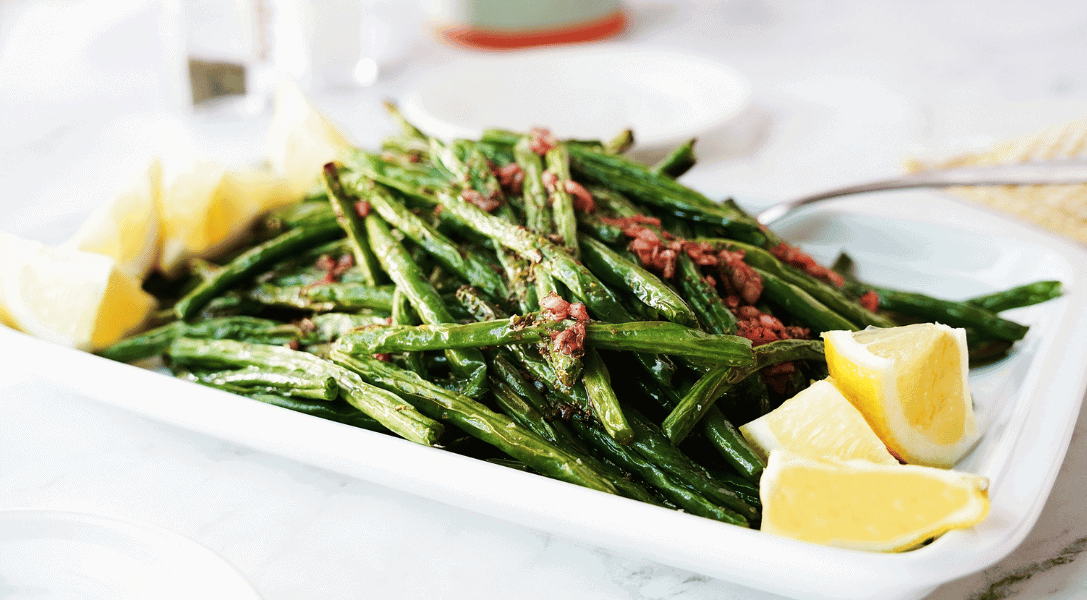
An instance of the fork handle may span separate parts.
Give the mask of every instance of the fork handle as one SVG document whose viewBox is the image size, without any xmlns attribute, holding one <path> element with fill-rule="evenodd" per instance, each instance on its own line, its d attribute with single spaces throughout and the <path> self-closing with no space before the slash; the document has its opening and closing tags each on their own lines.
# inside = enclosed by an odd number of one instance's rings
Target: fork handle
<svg viewBox="0 0 1087 600">
<path fill-rule="evenodd" d="M 1077 160 L 1015 163 L 1011 164 L 971 166 L 942 170 L 920 172 L 899 177 L 879 180 L 837 188 L 776 204 L 757 214 L 756 219 L 760 224 L 768 225 L 803 206 L 829 199 L 850 195 L 891 190 L 917 188 L 935 188 L 965 186 L 1028 185 L 1057 185 L 1087 183 L 1087 161 Z"/>
</svg>

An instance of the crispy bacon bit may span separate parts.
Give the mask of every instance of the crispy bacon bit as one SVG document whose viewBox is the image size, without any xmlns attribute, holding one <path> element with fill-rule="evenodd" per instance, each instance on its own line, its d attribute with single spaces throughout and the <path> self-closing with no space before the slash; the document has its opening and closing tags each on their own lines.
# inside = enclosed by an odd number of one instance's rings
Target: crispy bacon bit
<svg viewBox="0 0 1087 600">
<path fill-rule="evenodd" d="M 494 171 L 499 183 L 503 190 L 512 195 L 520 195 L 525 175 L 520 166 L 516 163 L 511 163 L 503 167 L 499 168 Z"/>
<path fill-rule="evenodd" d="M 764 313 L 754 306 L 746 305 L 734 309 L 737 319 L 737 334 L 750 340 L 756 346 L 774 341 L 785 339 L 810 339 L 810 329 L 796 326 L 786 326 L 777 317 Z M 726 297 L 726 305 L 729 303 Z"/>
<path fill-rule="evenodd" d="M 580 321 L 560 331 L 551 334 L 552 343 L 551 347 L 552 351 L 560 352 L 566 355 L 576 357 L 581 356 L 584 352 L 584 340 L 586 332 L 586 327 L 585 323 Z"/>
<path fill-rule="evenodd" d="M 707 242 L 688 242 L 684 244 L 684 249 L 697 265 L 702 266 L 717 266 L 719 261 L 717 254 L 714 249 L 713 245 Z"/>
<path fill-rule="evenodd" d="M 357 215 L 361 218 L 365 218 L 370 214 L 371 210 L 371 206 L 369 202 L 364 200 L 361 200 L 354 203 L 354 209 Z"/>
<path fill-rule="evenodd" d="M 539 305 L 541 309 L 541 314 L 539 318 L 552 321 L 560 321 L 568 318 L 571 304 L 554 292 L 550 292 L 547 296 L 539 300 Z"/>
<path fill-rule="evenodd" d="M 384 362 L 391 362 L 391 354 L 387 353 L 376 353 L 371 356 L 375 359 Z"/>
<path fill-rule="evenodd" d="M 301 346 L 300 342 L 297 340 L 291 340 L 284 344 L 284 346 L 292 350 L 299 350 Z"/>
<path fill-rule="evenodd" d="M 579 321 L 588 321 L 589 317 L 587 310 L 584 304 L 579 302 L 580 303 L 573 303 L 569 305 L 568 316 Z"/>
<path fill-rule="evenodd" d="M 317 325 L 309 318 L 301 318 L 297 324 L 300 330 L 305 333 L 309 333 L 317 331 L 318 329 Z"/>
<path fill-rule="evenodd" d="M 599 219 L 602 223 L 620 228 L 626 237 L 637 237 L 639 231 L 646 228 L 647 225 L 660 227 L 660 218 L 637 215 L 636 216 L 615 218 L 611 217 L 603 217 Z"/>
<path fill-rule="evenodd" d="M 722 250 L 717 254 L 719 271 L 726 289 L 731 293 L 737 294 L 746 304 L 753 304 L 757 302 L 762 293 L 763 285 L 761 275 L 743 261 L 745 255 L 743 251 L 734 251 Z"/>
<path fill-rule="evenodd" d="M 334 259 L 328 254 L 322 254 L 314 265 L 319 269 L 325 271 L 324 277 L 315 284 L 335 283 L 339 278 L 355 265 L 353 255 L 349 254 L 342 255 L 338 260 Z"/>
<path fill-rule="evenodd" d="M 549 193 L 553 193 L 556 188 L 558 180 L 558 176 L 553 172 L 549 170 L 544 170 L 541 174 L 541 180 L 545 188 Z"/>
<path fill-rule="evenodd" d="M 859 301 L 862 306 L 871 312 L 875 313 L 878 309 L 880 300 L 878 293 L 873 290 L 869 290 L 860 296 Z"/>
<path fill-rule="evenodd" d="M 316 268 L 321 270 L 328 271 L 332 270 L 336 266 L 336 261 L 328 254 L 322 254 L 318 259 L 315 264 Z"/>
<path fill-rule="evenodd" d="M 771 249 L 771 253 L 780 260 L 800 269 L 813 276 L 840 288 L 844 285 L 844 279 L 837 273 L 817 263 L 809 256 L 797 248 L 790 246 L 783 242 Z"/>
<path fill-rule="evenodd" d="M 530 150 L 539 155 L 543 156 L 557 144 L 557 141 L 548 129 L 536 127 L 531 130 L 532 137 L 529 143 Z"/>
<path fill-rule="evenodd" d="M 589 316 L 583 303 L 570 303 L 553 292 L 538 301 L 541 308 L 540 320 L 559 321 L 571 318 L 577 320 L 574 324 L 562 330 L 551 334 L 550 352 L 558 352 L 572 356 L 581 356 L 584 351 L 584 343 L 586 332 L 586 325 L 589 320 Z"/>
<path fill-rule="evenodd" d="M 590 192 L 580 184 L 572 180 L 566 180 L 563 185 L 566 192 L 572 196 L 574 209 L 581 212 L 590 213 L 595 211 L 595 202 Z"/>
<path fill-rule="evenodd" d="M 467 189 L 462 191 L 460 195 L 461 199 L 477 207 L 486 212 L 490 212 L 499 207 L 500 203 L 496 198 L 487 198 L 477 191 L 472 189 Z"/>
</svg>

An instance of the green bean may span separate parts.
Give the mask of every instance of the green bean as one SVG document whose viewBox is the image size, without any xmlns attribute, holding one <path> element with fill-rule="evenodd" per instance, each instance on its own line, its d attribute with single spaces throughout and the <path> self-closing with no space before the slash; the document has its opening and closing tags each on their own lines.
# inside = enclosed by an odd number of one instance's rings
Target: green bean
<svg viewBox="0 0 1087 600">
<path fill-rule="evenodd" d="M 232 339 L 249 342 L 280 345 L 301 341 L 302 332 L 298 326 L 265 319 L 246 316 L 234 316 L 215 318 L 191 324 L 179 320 L 122 340 L 98 352 L 101 356 L 121 362 L 131 362 L 162 354 L 177 337 L 186 337 L 204 339 Z"/>
<path fill-rule="evenodd" d="M 697 242 L 708 242 L 721 249 L 740 250 L 744 251 L 744 262 L 760 270 L 774 275 L 806 292 L 827 307 L 858 326 L 893 327 L 894 322 L 883 316 L 868 310 L 849 297 L 841 290 L 781 262 L 767 250 L 750 244 L 728 240 L 699 238 Z"/>
<path fill-rule="evenodd" d="M 595 350 L 589 349 L 585 356 L 585 368 L 583 381 L 592 411 L 600 423 L 612 438 L 624 445 L 630 443 L 634 436 L 634 432 L 627 421 L 611 383 L 610 375 L 603 361 Z"/>
<path fill-rule="evenodd" d="M 548 235 L 554 231 L 554 226 L 552 222 L 548 194 L 542 181 L 543 163 L 541 159 L 530 147 L 531 138 L 526 136 L 521 138 L 513 147 L 516 162 L 525 174 L 522 186 L 526 218 L 525 225 L 530 231 L 544 235 Z"/>
<path fill-rule="evenodd" d="M 353 357 L 334 350 L 331 357 L 334 361 L 358 374 L 379 387 L 397 392 L 414 403 L 415 407 L 436 419 L 450 423 L 467 433 L 492 445 L 541 474 L 570 483 L 613 494 L 617 493 L 615 486 L 603 476 L 586 465 L 575 456 L 549 443 L 542 438 L 517 424 L 508 417 L 494 412 L 468 397 L 427 382 L 410 372 L 368 357 Z"/>
<path fill-rule="evenodd" d="M 383 105 L 387 112 L 397 125 L 399 127 L 402 137 L 426 142 L 428 138 L 422 131 L 408 120 L 401 112 L 396 104 L 390 101 L 384 101 Z"/>
<path fill-rule="evenodd" d="M 716 505 L 700 494 L 676 483 L 665 471 L 632 450 L 625 448 L 604 432 L 575 418 L 573 424 L 583 438 L 592 443 L 606 458 L 641 477 L 668 500 L 685 511 L 695 515 L 745 527 L 749 524 L 747 519 L 735 511 Z"/>
<path fill-rule="evenodd" d="M 604 282 L 630 293 L 646 305 L 658 311 L 671 322 L 694 327 L 698 322 L 697 317 L 687 302 L 657 277 L 636 263 L 627 260 L 600 242 L 583 235 L 578 238 L 583 250 L 583 260 L 587 267 Z"/>
<path fill-rule="evenodd" d="M 942 323 L 952 327 L 972 328 L 986 337 L 1013 342 L 1022 339 L 1029 328 L 1024 325 L 1002 318 L 987 310 L 971 304 L 940 299 L 916 292 L 909 292 L 874 286 L 867 286 L 878 295 L 880 308 L 891 312 L 904 314 Z"/>
<path fill-rule="evenodd" d="M 176 303 L 174 309 L 179 319 L 187 320 L 194 317 L 214 298 L 240 282 L 253 277 L 280 260 L 300 251 L 341 235 L 342 231 L 336 222 L 325 222 L 311 226 L 293 229 L 270 240 L 246 250 L 217 272 L 213 278 L 204 281 Z"/>
<path fill-rule="evenodd" d="M 365 354 L 456 349 L 483 348 L 499 345 L 537 343 L 549 340 L 552 333 L 574 326 L 575 320 L 552 321 L 537 318 L 539 313 L 516 315 L 507 320 L 487 321 L 463 324 L 440 323 L 415 326 L 371 327 L 346 333 L 337 341 L 341 350 L 350 354 Z M 707 334 L 699 330 L 664 321 L 616 323 L 589 322 L 584 329 L 586 346 L 607 350 L 645 352 L 654 350 L 660 353 L 689 357 L 728 366 L 746 367 L 756 364 L 750 341 L 739 336 Z"/>
<path fill-rule="evenodd" d="M 694 312 L 699 316 L 698 320 L 704 330 L 714 334 L 734 334 L 738 328 L 735 316 L 726 306 L 714 286 L 706 281 L 694 260 L 687 253 L 681 253 L 677 262 L 677 276 L 681 288 Z"/>
<path fill-rule="evenodd" d="M 1048 280 L 1034 282 L 1014 287 L 1009 289 L 967 299 L 964 302 L 995 314 L 1008 310 L 1038 304 L 1059 297 L 1062 293 L 1062 285 L 1060 281 Z"/>
<path fill-rule="evenodd" d="M 258 388 L 263 392 L 328 401 L 335 400 L 339 395 L 339 387 L 334 377 L 325 374 L 296 370 L 264 368 L 253 366 L 249 366 L 241 369 L 200 373 L 195 373 L 196 377 L 203 382 L 211 382 L 217 385 L 231 385 L 249 388 Z"/>
<path fill-rule="evenodd" d="M 388 191 L 376 185 L 371 192 L 365 197 L 371 205 L 386 222 L 416 243 L 446 270 L 457 275 L 466 282 L 476 286 L 495 298 L 505 297 L 506 291 L 501 278 L 488 265 L 481 262 L 471 254 L 465 253 L 452 241 L 409 211 L 403 205 L 396 201 Z"/>
<path fill-rule="evenodd" d="M 276 232 L 281 232 L 298 227 L 307 226 L 313 223 L 331 221 L 335 219 L 335 214 L 329 202 L 299 202 L 274 209 L 266 214 L 263 219 L 263 225 L 266 230 Z"/>
<path fill-rule="evenodd" d="M 255 390 L 229 384 L 217 384 L 211 381 L 203 381 L 191 372 L 183 371 L 177 374 L 178 378 L 228 392 L 272 405 L 324 419 L 338 422 L 368 430 L 387 434 L 391 432 L 376 420 L 341 399 L 331 401 L 303 399 Z"/>
<path fill-rule="evenodd" d="M 602 151 L 608 154 L 623 154 L 633 146 L 635 142 L 635 137 L 632 129 L 625 129 L 606 142 L 603 146 Z"/>
<path fill-rule="evenodd" d="M 413 308 L 424 323 L 437 326 L 455 321 L 435 289 L 426 282 L 420 270 L 397 240 L 392 235 L 385 223 L 377 215 L 371 214 L 365 220 L 366 229 L 380 264 L 396 285 L 410 300 Z M 479 350 L 451 348 L 445 351 L 452 373 L 461 380 L 462 389 L 470 396 L 477 397 L 486 390 L 486 363 Z"/>
<path fill-rule="evenodd" d="M 544 237 L 490 215 L 476 207 L 441 193 L 439 198 L 444 210 L 509 249 L 517 253 L 530 262 L 541 264 L 551 276 L 562 283 L 599 318 L 611 321 L 629 321 L 629 315 L 622 307 L 613 293 L 583 266 Z"/>
<path fill-rule="evenodd" d="M 322 171 L 322 181 L 328 194 L 330 204 L 335 214 L 337 221 L 346 234 L 355 262 L 355 268 L 362 277 L 362 282 L 372 286 L 380 284 L 380 273 L 376 258 L 368 242 L 359 211 L 356 207 L 357 198 L 349 197 L 339 180 L 338 169 L 334 163 L 327 163 Z"/>
<path fill-rule="evenodd" d="M 749 340 L 738 336 L 708 334 L 699 330 L 664 321 L 634 322 L 620 324 L 591 322 L 587 327 L 586 345 L 600 349 L 649 352 L 693 358 L 724 365 L 741 366 L 754 364 Z"/>
<path fill-rule="evenodd" d="M 591 181 L 650 205 L 663 209 L 689 220 L 707 222 L 722 226 L 740 236 L 755 240 L 764 240 L 757 222 L 749 216 L 723 205 L 716 203 L 697 192 L 678 183 L 670 177 L 652 172 L 647 168 L 622 157 L 593 152 L 576 146 L 570 146 L 570 160 L 572 170 Z"/>
<path fill-rule="evenodd" d="M 696 162 L 694 151 L 695 139 L 691 139 L 677 147 L 665 157 L 651 167 L 650 171 L 655 174 L 668 176 L 674 179 L 678 178 L 692 168 Z"/>
<path fill-rule="evenodd" d="M 766 271 L 754 268 L 762 279 L 764 297 L 782 308 L 799 322 L 817 332 L 836 330 L 859 330 L 858 326 L 820 302 L 799 287 L 786 282 L 782 279 Z"/>
<path fill-rule="evenodd" d="M 824 360 L 822 341 L 817 340 L 781 340 L 754 347 L 755 364 L 736 367 L 727 365 L 721 365 L 706 373 L 684 397 L 663 422 L 662 428 L 666 435 L 673 443 L 678 444 L 683 440 L 728 387 L 736 384 L 758 370 L 777 363 L 795 360 Z"/>
<path fill-rule="evenodd" d="M 375 325 L 384 325 L 388 323 L 388 317 L 380 313 L 355 313 L 327 312 L 314 315 L 308 318 L 314 329 L 310 337 L 319 342 L 333 342 L 345 333 L 357 328 Z"/>
<path fill-rule="evenodd" d="M 329 375 L 335 379 L 345 400 L 401 437 L 428 446 L 437 443 L 443 430 L 441 424 L 421 414 L 394 394 L 365 383 L 356 375 L 340 366 L 307 353 L 282 347 L 252 344 L 227 340 L 199 340 L 188 338 L 177 338 L 166 352 L 174 362 L 185 366 L 205 368 L 240 368 L 255 366 L 263 368 L 300 370 Z"/>
<path fill-rule="evenodd" d="M 386 312 L 391 311 L 394 285 L 371 286 L 367 284 L 337 283 L 322 283 L 309 285 L 279 286 L 263 283 L 252 288 L 247 294 L 249 298 L 271 306 L 278 306 L 323 312 L 336 311 L 349 311 L 365 309 L 373 309 Z"/>
<path fill-rule="evenodd" d="M 670 476 L 717 504 L 735 511 L 748 520 L 758 519 L 758 509 L 741 499 L 735 491 L 723 483 L 713 478 L 707 470 L 693 461 L 670 442 L 660 430 L 638 411 L 629 407 L 626 411 L 630 425 L 635 431 L 634 439 L 627 445 L 643 457 L 665 470 Z"/>
<path fill-rule="evenodd" d="M 546 153 L 545 160 L 548 170 L 554 177 L 554 188 L 550 196 L 552 218 L 556 233 L 562 241 L 562 246 L 573 258 L 579 258 L 580 254 L 577 233 L 577 219 L 572 196 L 565 188 L 566 182 L 571 180 L 568 149 L 564 144 L 558 143 Z"/>
</svg>

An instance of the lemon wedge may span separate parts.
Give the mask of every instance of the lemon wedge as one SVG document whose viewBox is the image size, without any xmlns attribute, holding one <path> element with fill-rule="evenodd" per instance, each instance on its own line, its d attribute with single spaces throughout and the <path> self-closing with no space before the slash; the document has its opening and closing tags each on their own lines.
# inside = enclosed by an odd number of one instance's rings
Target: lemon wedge
<svg viewBox="0 0 1087 600">
<path fill-rule="evenodd" d="M 245 239 L 254 220 L 262 212 L 297 199 L 284 179 L 262 169 L 232 170 L 202 158 L 190 156 L 166 163 L 158 207 L 162 225 L 162 234 L 159 269 L 167 275 L 176 274 L 190 258 L 211 258 Z"/>
<path fill-rule="evenodd" d="M 952 529 L 969 527 L 983 520 L 989 511 L 988 479 L 982 476 L 950 470 L 912 465 L 882 465 L 859 459 L 845 461 L 836 459 L 807 457 L 780 448 L 771 453 L 759 487 L 763 508 L 761 530 L 774 534 L 820 544 L 852 549 L 885 552 L 909 550 Z"/>
<path fill-rule="evenodd" d="M 161 190 L 162 168 L 160 160 L 156 158 L 147 166 L 139 170 L 119 193 L 92 213 L 72 238 L 62 245 L 78 250 L 102 254 L 115 260 L 120 271 L 141 281 L 156 264 L 159 247 L 160 229 L 159 206 Z"/>
<path fill-rule="evenodd" d="M 316 185 L 323 165 L 333 160 L 344 150 L 351 146 L 347 138 L 326 116 L 316 109 L 307 97 L 293 82 L 283 81 L 276 90 L 273 116 L 266 135 L 265 154 L 274 172 L 286 178 L 292 192 L 300 197 Z"/>
<path fill-rule="evenodd" d="M 740 427 L 740 431 L 765 460 L 772 450 L 783 448 L 807 456 L 846 459 L 861 458 L 877 463 L 898 465 L 898 461 L 889 453 L 884 443 L 878 438 L 859 411 L 846 399 L 829 379 L 816 382 L 783 403 L 776 409 Z"/>
<path fill-rule="evenodd" d="M 839 390 L 863 415 L 877 435 L 895 455 L 912 464 L 948 468 L 956 464 L 979 438 L 969 389 L 966 332 L 933 322 L 890 328 L 869 328 L 860 332 L 824 331 L 825 353 L 830 374 Z"/>
<path fill-rule="evenodd" d="M 9 325 L 47 341 L 84 350 L 96 350 L 112 344 L 141 326 L 156 305 L 155 299 L 142 290 L 139 279 L 121 271 L 113 258 L 100 254 L 68 248 L 56 248 L 0 232 L 0 286 L 0 311 Z"/>
</svg>

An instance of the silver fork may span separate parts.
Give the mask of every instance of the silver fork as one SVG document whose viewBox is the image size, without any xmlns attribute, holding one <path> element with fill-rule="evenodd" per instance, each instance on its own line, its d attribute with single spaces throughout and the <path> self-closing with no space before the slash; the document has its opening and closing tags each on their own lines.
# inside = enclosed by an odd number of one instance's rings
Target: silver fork
<svg viewBox="0 0 1087 600">
<path fill-rule="evenodd" d="M 915 188 L 938 188 L 964 186 L 1029 185 L 1058 185 L 1087 183 L 1087 160 L 1062 160 L 962 167 L 944 170 L 928 171 L 903 176 L 847 186 L 801 197 L 776 204 L 758 213 L 755 217 L 760 224 L 767 225 L 804 206 L 825 200 L 849 195 L 892 190 Z"/>
</svg>

